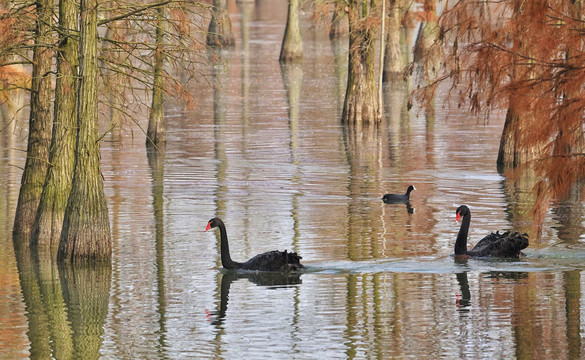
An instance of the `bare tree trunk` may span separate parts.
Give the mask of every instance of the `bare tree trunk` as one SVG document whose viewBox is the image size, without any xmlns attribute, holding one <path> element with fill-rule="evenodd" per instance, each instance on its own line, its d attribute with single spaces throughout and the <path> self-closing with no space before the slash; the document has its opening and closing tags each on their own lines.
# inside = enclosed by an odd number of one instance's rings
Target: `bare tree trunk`
<svg viewBox="0 0 585 360">
<path fill-rule="evenodd" d="M 206 39 L 206 44 L 209 46 L 213 46 L 230 47 L 235 45 L 235 38 L 232 29 L 232 24 L 227 9 L 227 0 L 213 0 L 213 8 L 211 20 L 210 22 Z"/>
<path fill-rule="evenodd" d="M 57 60 L 57 70 L 58 76 L 56 80 L 54 123 L 49 160 L 50 164 L 38 209 L 31 239 L 31 246 L 41 248 L 47 248 L 56 253 L 58 246 L 66 207 L 72 182 L 75 152 L 76 130 L 76 99 L 78 55 L 78 43 L 73 35 L 77 29 L 77 9 L 75 0 L 60 0 L 59 8 L 60 32 L 59 50 Z"/>
<path fill-rule="evenodd" d="M 166 143 L 166 127 L 164 115 L 164 84 L 163 69 L 165 57 L 164 50 L 164 32 L 165 30 L 164 7 L 159 7 L 157 11 L 158 18 L 156 32 L 156 49 L 153 82 L 153 95 L 146 142 L 157 146 Z"/>
<path fill-rule="evenodd" d="M 515 168 L 520 165 L 525 164 L 542 156 L 543 143 L 531 141 L 530 130 L 531 124 L 534 124 L 534 103 L 529 101 L 525 101 L 525 95 L 516 91 L 511 93 L 508 99 L 508 107 L 504 126 L 501 138 L 497 161 L 497 168 L 501 172 L 507 169 Z M 514 60 L 513 64 L 516 64 L 521 54 L 528 54 L 531 50 L 526 48 L 526 44 L 520 38 L 514 38 L 513 46 Z M 523 76 L 530 73 L 530 69 L 525 73 L 516 65 L 512 65 L 511 77 L 512 81 L 517 82 Z M 520 2 L 514 3 L 514 13 L 520 13 L 523 9 L 524 5 Z M 519 29 L 525 25 L 515 25 L 519 28 L 513 33 L 517 34 Z"/>
<path fill-rule="evenodd" d="M 349 15 L 349 51 L 348 80 L 344 105 L 341 122 L 356 126 L 369 123 L 379 123 L 381 119 L 381 114 L 376 85 L 374 36 L 374 29 L 366 25 L 365 18 L 366 14 L 359 15 L 363 10 L 362 5 L 362 1 L 352 0 L 348 15 Z"/>
<path fill-rule="evenodd" d="M 111 236 L 107 205 L 103 187 L 103 180 L 100 167 L 100 156 L 99 149 L 97 81 L 98 77 L 97 58 L 97 6 L 97 0 L 81 0 L 80 15 L 81 22 L 80 41 L 80 54 L 84 55 L 80 58 L 80 85 L 79 89 L 77 122 L 78 126 L 74 176 L 71 190 L 67 205 L 58 252 L 58 259 L 62 261 L 76 261 L 109 260 L 111 256 Z"/>
<path fill-rule="evenodd" d="M 338 1 L 335 1 L 335 8 L 332 15 L 331 24 L 329 34 L 329 38 L 332 40 L 337 39 L 340 35 L 348 32 L 347 19 L 345 15 L 345 11 L 344 9 L 345 5 Z"/>
<path fill-rule="evenodd" d="M 425 17 L 424 21 L 419 29 L 413 52 L 413 61 L 419 65 L 424 79 L 428 82 L 433 82 L 436 78 L 441 66 L 440 51 L 439 53 L 440 31 L 437 19 L 436 0 L 425 0 L 423 6 Z"/>
<path fill-rule="evenodd" d="M 302 58 L 302 40 L 299 22 L 299 16 L 298 16 L 300 5 L 300 0 L 289 0 L 288 8 L 287 21 L 279 59 L 280 62 L 287 62 L 296 61 Z"/>
<path fill-rule="evenodd" d="M 390 0 L 390 7 L 388 19 L 388 32 L 385 41 L 385 53 L 384 60 L 383 81 L 387 81 L 397 79 L 402 77 L 406 66 L 406 62 L 401 47 L 402 17 L 404 13 L 404 0 Z"/>
<path fill-rule="evenodd" d="M 53 7 L 52 0 L 40 0 L 36 2 L 37 22 L 35 44 L 33 58 L 33 71 L 32 76 L 28 143 L 27 150 L 27 157 L 22 178 L 13 231 L 13 241 L 18 242 L 28 242 L 32 230 L 46 177 L 48 166 L 52 119 L 51 108 L 51 68 L 53 52 L 50 47 L 52 40 L 52 16 Z"/>
<path fill-rule="evenodd" d="M 502 172 L 507 169 L 511 169 L 540 157 L 541 155 L 542 146 L 529 146 L 525 140 L 526 130 L 531 122 L 530 116 L 532 116 L 530 112 L 516 110 L 515 104 L 515 99 L 512 95 L 510 98 L 504 126 L 501 137 L 497 161 L 498 170 Z"/>
</svg>

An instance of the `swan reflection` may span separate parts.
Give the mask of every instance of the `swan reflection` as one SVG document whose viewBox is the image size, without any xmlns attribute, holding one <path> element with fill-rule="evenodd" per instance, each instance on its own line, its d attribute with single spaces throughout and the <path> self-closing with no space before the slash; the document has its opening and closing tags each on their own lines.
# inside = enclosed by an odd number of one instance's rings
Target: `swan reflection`
<svg viewBox="0 0 585 360">
<path fill-rule="evenodd" d="M 231 284 L 238 279 L 246 279 L 259 286 L 263 286 L 272 289 L 287 288 L 301 284 L 301 273 L 285 272 L 263 272 L 253 271 L 227 270 L 223 269 L 221 272 L 220 287 L 220 303 L 218 311 L 209 313 L 211 325 L 221 325 L 225 319 L 228 305 L 229 295 Z"/>
</svg>

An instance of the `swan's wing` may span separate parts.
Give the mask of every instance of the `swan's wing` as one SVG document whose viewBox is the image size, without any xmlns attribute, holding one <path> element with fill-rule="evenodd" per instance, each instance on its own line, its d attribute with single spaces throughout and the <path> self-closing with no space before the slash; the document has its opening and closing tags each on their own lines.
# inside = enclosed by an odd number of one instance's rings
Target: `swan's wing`
<svg viewBox="0 0 585 360">
<path fill-rule="evenodd" d="M 496 232 L 497 233 L 492 233 L 480 240 L 470 252 L 479 256 L 510 257 L 518 257 L 521 250 L 529 246 L 527 235 L 516 232 L 513 233 L 509 232 L 502 233 Z"/>
<path fill-rule="evenodd" d="M 291 271 L 297 270 L 303 267 L 300 263 L 301 257 L 294 252 L 280 251 L 275 250 L 256 255 L 252 258 L 243 264 L 243 268 L 251 270 L 272 271 Z"/>
</svg>

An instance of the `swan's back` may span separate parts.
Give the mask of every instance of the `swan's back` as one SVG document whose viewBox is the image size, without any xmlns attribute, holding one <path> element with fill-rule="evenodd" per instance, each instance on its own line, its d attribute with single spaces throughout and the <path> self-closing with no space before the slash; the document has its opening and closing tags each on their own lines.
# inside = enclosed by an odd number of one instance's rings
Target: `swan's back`
<svg viewBox="0 0 585 360">
<path fill-rule="evenodd" d="M 493 233 L 485 237 L 477 243 L 471 251 L 468 251 L 468 255 L 482 257 L 487 257 L 489 256 L 494 257 L 517 258 L 520 256 L 522 249 L 526 248 L 529 244 L 527 235 L 508 231 L 501 234 L 499 232 Z"/>
<path fill-rule="evenodd" d="M 244 263 L 242 263 L 242 269 L 265 271 L 296 271 L 302 269 L 304 266 L 300 263 L 301 257 L 294 252 L 281 251 L 274 250 L 256 255 Z"/>
</svg>

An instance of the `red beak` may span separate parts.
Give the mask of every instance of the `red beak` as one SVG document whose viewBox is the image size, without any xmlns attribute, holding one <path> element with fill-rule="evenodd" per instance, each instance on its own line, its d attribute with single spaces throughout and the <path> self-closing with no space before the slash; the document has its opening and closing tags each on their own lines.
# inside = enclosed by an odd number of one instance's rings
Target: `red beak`
<svg viewBox="0 0 585 360">
<path fill-rule="evenodd" d="M 208 231 L 211 227 L 210 222 L 209 222 L 206 227 L 205 231 Z"/>
<path fill-rule="evenodd" d="M 460 213 L 457 213 L 456 216 L 456 221 L 458 222 L 461 218 L 461 217 Z"/>
</svg>

